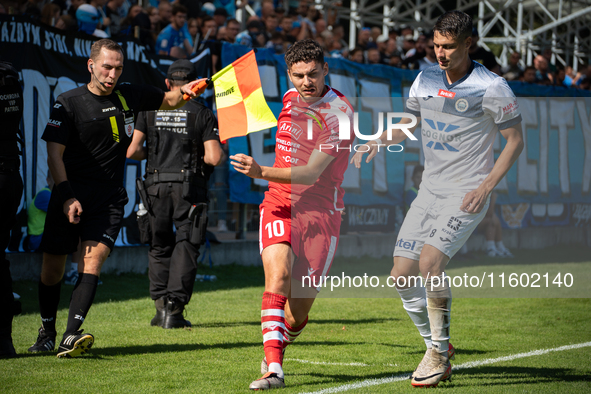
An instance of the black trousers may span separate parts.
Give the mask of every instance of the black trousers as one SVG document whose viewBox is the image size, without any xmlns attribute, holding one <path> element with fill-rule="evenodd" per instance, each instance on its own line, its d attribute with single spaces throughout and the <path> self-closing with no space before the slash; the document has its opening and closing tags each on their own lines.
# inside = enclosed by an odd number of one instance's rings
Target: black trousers
<svg viewBox="0 0 591 394">
<path fill-rule="evenodd" d="M 12 171 L 10 172 L 0 172 L 0 306 L 0 334 L 6 335 L 10 335 L 10 327 L 12 320 L 14 299 L 13 294 L 12 280 L 9 266 L 9 262 L 6 258 L 6 252 L 10 239 L 10 232 L 16 221 L 16 215 L 23 191 L 23 183 L 19 171 Z"/>
<path fill-rule="evenodd" d="M 183 197 L 183 184 L 179 182 L 153 184 L 147 190 L 151 204 L 152 213 L 149 217 L 152 231 L 152 238 L 150 243 L 149 262 L 150 293 L 153 300 L 165 296 L 182 304 L 187 304 L 191 298 L 197 269 L 197 259 L 199 255 L 199 245 L 190 243 L 192 222 L 188 218 L 191 202 Z M 176 229 L 176 234 L 172 228 Z"/>
</svg>

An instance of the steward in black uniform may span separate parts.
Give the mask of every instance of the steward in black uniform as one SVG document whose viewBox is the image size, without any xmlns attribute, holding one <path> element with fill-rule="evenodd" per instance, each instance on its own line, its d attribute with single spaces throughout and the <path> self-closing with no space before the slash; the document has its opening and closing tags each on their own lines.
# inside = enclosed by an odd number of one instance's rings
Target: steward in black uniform
<svg viewBox="0 0 591 394">
<path fill-rule="evenodd" d="M 166 328 L 179 328 L 191 325 L 183 317 L 184 306 L 188 303 L 192 295 L 200 246 L 204 241 L 207 222 L 207 182 L 213 167 L 221 162 L 223 155 L 219 141 L 217 122 L 212 111 L 197 102 L 189 102 L 183 109 L 172 111 L 152 111 L 140 113 L 132 144 L 128 151 L 128 157 L 138 160 L 147 159 L 145 181 L 138 180 L 138 189 L 148 213 L 138 211 L 138 222 L 143 241 L 150 244 L 149 261 L 150 294 L 155 303 L 157 312 L 150 324 Z M 169 67 L 167 85 L 173 92 L 186 82 L 196 78 L 193 64 L 187 60 L 177 60 Z M 147 147 L 142 146 L 147 136 Z"/>
<path fill-rule="evenodd" d="M 93 302 L 102 265 L 113 248 L 120 229 L 127 197 L 123 182 L 124 167 L 127 149 L 132 139 L 135 118 L 141 110 L 176 109 L 184 104 L 182 93 L 197 96 L 190 90 L 198 81 L 182 86 L 180 92 L 171 94 L 150 86 L 116 85 L 123 68 L 123 49 L 112 40 L 102 39 L 92 45 L 90 58 L 87 65 L 91 80 L 89 84 L 61 94 L 57 99 L 42 138 L 47 142 L 48 164 L 56 186 L 50 200 L 40 249 L 44 252 L 39 292 L 39 300 L 42 323 L 37 341 L 28 351 L 33 352 L 52 351 L 55 345 L 56 331 L 55 322 L 59 300 L 61 280 L 63 276 L 67 254 L 75 252 L 79 238 L 82 246 L 82 260 L 79 264 L 79 277 L 72 294 L 66 330 L 58 350 L 58 357 L 75 357 L 86 352 L 93 345 L 94 337 L 90 334 L 82 334 L 81 326 Z"/>
<path fill-rule="evenodd" d="M 23 189 L 23 182 L 19 171 L 20 167 L 20 151 L 17 143 L 19 139 L 18 134 L 23 111 L 23 94 L 17 71 L 13 68 L 11 63 L 0 61 L 0 199 L 0 306 L 0 358 L 17 357 L 11 338 L 13 316 L 20 313 L 20 302 L 14 300 L 10 270 L 5 251 L 10 241 L 10 232 L 15 224 L 17 210 L 20 203 Z"/>
</svg>

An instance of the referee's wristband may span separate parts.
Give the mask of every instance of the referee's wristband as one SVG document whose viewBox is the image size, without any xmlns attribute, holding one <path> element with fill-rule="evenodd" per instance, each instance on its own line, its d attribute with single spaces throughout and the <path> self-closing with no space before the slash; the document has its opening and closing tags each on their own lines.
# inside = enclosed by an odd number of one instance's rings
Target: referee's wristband
<svg viewBox="0 0 591 394">
<path fill-rule="evenodd" d="M 63 203 L 64 203 L 68 200 L 74 198 L 76 198 L 73 190 L 71 186 L 69 181 L 64 181 L 57 185 L 57 189 L 61 198 L 62 202 Z"/>
</svg>

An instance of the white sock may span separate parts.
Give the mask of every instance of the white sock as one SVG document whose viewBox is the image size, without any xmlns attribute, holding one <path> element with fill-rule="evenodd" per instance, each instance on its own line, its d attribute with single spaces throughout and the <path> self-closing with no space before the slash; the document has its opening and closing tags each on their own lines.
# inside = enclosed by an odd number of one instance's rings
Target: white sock
<svg viewBox="0 0 591 394">
<path fill-rule="evenodd" d="M 494 249 L 492 250 L 496 249 L 495 244 L 495 242 L 491 240 L 492 241 L 488 241 L 487 239 L 486 244 L 487 250 Z"/>
<path fill-rule="evenodd" d="M 282 367 L 279 363 L 270 363 L 268 366 L 268 370 L 269 372 L 273 372 L 277 374 L 279 378 L 284 378 L 284 373 Z"/>
<path fill-rule="evenodd" d="M 495 242 L 496 248 L 497 250 L 501 251 L 505 251 L 506 249 L 505 244 L 504 246 L 503 241 L 498 241 L 500 242 Z"/>
<path fill-rule="evenodd" d="M 417 286 L 406 289 L 397 289 L 403 303 L 404 308 L 415 325 L 423 338 L 428 349 L 432 347 L 431 332 L 427 308 L 426 293 L 425 288 L 421 286 Z"/>
<path fill-rule="evenodd" d="M 429 319 L 431 323 L 433 345 L 433 349 L 441 353 L 447 353 L 449 347 L 450 331 L 450 316 L 452 299 L 450 286 L 447 280 L 442 283 L 438 283 L 439 281 L 429 278 L 425 284 L 427 296 L 427 307 L 429 314 Z"/>
</svg>

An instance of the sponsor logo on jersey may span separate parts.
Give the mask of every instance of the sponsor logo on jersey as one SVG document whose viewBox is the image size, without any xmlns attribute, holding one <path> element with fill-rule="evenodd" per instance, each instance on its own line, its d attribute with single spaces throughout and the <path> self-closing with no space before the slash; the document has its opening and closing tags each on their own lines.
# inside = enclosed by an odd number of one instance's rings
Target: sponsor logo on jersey
<svg viewBox="0 0 591 394">
<path fill-rule="evenodd" d="M 439 239 L 443 242 L 447 242 L 449 243 L 452 241 L 448 238 L 439 237 L 441 238 Z"/>
<path fill-rule="evenodd" d="M 116 110 L 116 107 L 112 106 L 114 107 L 106 108 L 102 109 L 102 112 L 107 112 L 111 111 Z"/>
<path fill-rule="evenodd" d="M 452 216 L 449 220 L 447 224 L 447 228 L 448 227 L 455 231 L 458 231 L 462 223 L 459 219 Z"/>
<path fill-rule="evenodd" d="M 440 89 L 438 93 L 438 96 L 449 98 L 454 98 L 456 94 L 457 93 L 449 91 L 442 89 Z"/>
<path fill-rule="evenodd" d="M 106 234 L 101 235 L 106 238 L 112 242 L 116 242 L 115 241 L 113 238 Z"/>
<path fill-rule="evenodd" d="M 428 97 L 423 97 L 423 100 L 426 101 L 434 97 L 432 96 L 426 96 Z"/>
<path fill-rule="evenodd" d="M 417 241 L 412 241 L 412 244 L 410 241 L 406 241 L 401 238 L 401 239 L 398 240 L 395 246 L 396 247 L 405 248 L 403 249 L 411 250 L 415 250 L 416 242 Z"/>
<path fill-rule="evenodd" d="M 52 119 L 49 119 L 48 124 L 49 125 L 55 127 L 60 127 L 62 122 L 61 121 L 57 121 Z"/>
<path fill-rule="evenodd" d="M 455 104 L 455 107 L 457 111 L 462 113 L 468 110 L 469 105 L 467 100 L 462 98 L 462 99 L 457 100 Z"/>
<path fill-rule="evenodd" d="M 303 128 L 297 124 L 296 123 L 286 122 L 282 122 L 280 126 L 279 127 L 279 132 L 289 132 L 295 140 L 298 140 L 303 133 Z"/>
<path fill-rule="evenodd" d="M 436 150 L 446 150 L 452 152 L 459 152 L 459 150 L 449 144 L 454 141 L 460 142 L 461 140 L 459 135 L 452 135 L 447 133 L 457 130 L 459 126 L 429 119 L 424 118 L 424 123 L 430 127 L 422 127 L 421 134 L 425 137 L 432 139 L 425 146 L 428 148 Z"/>
<path fill-rule="evenodd" d="M 309 276 L 313 275 L 316 270 L 311 268 L 310 266 L 308 269 L 308 276 Z"/>
<path fill-rule="evenodd" d="M 503 107 L 503 114 L 506 115 L 510 114 L 518 110 L 519 106 L 516 98 L 513 103 L 508 104 L 508 105 Z"/>
</svg>

